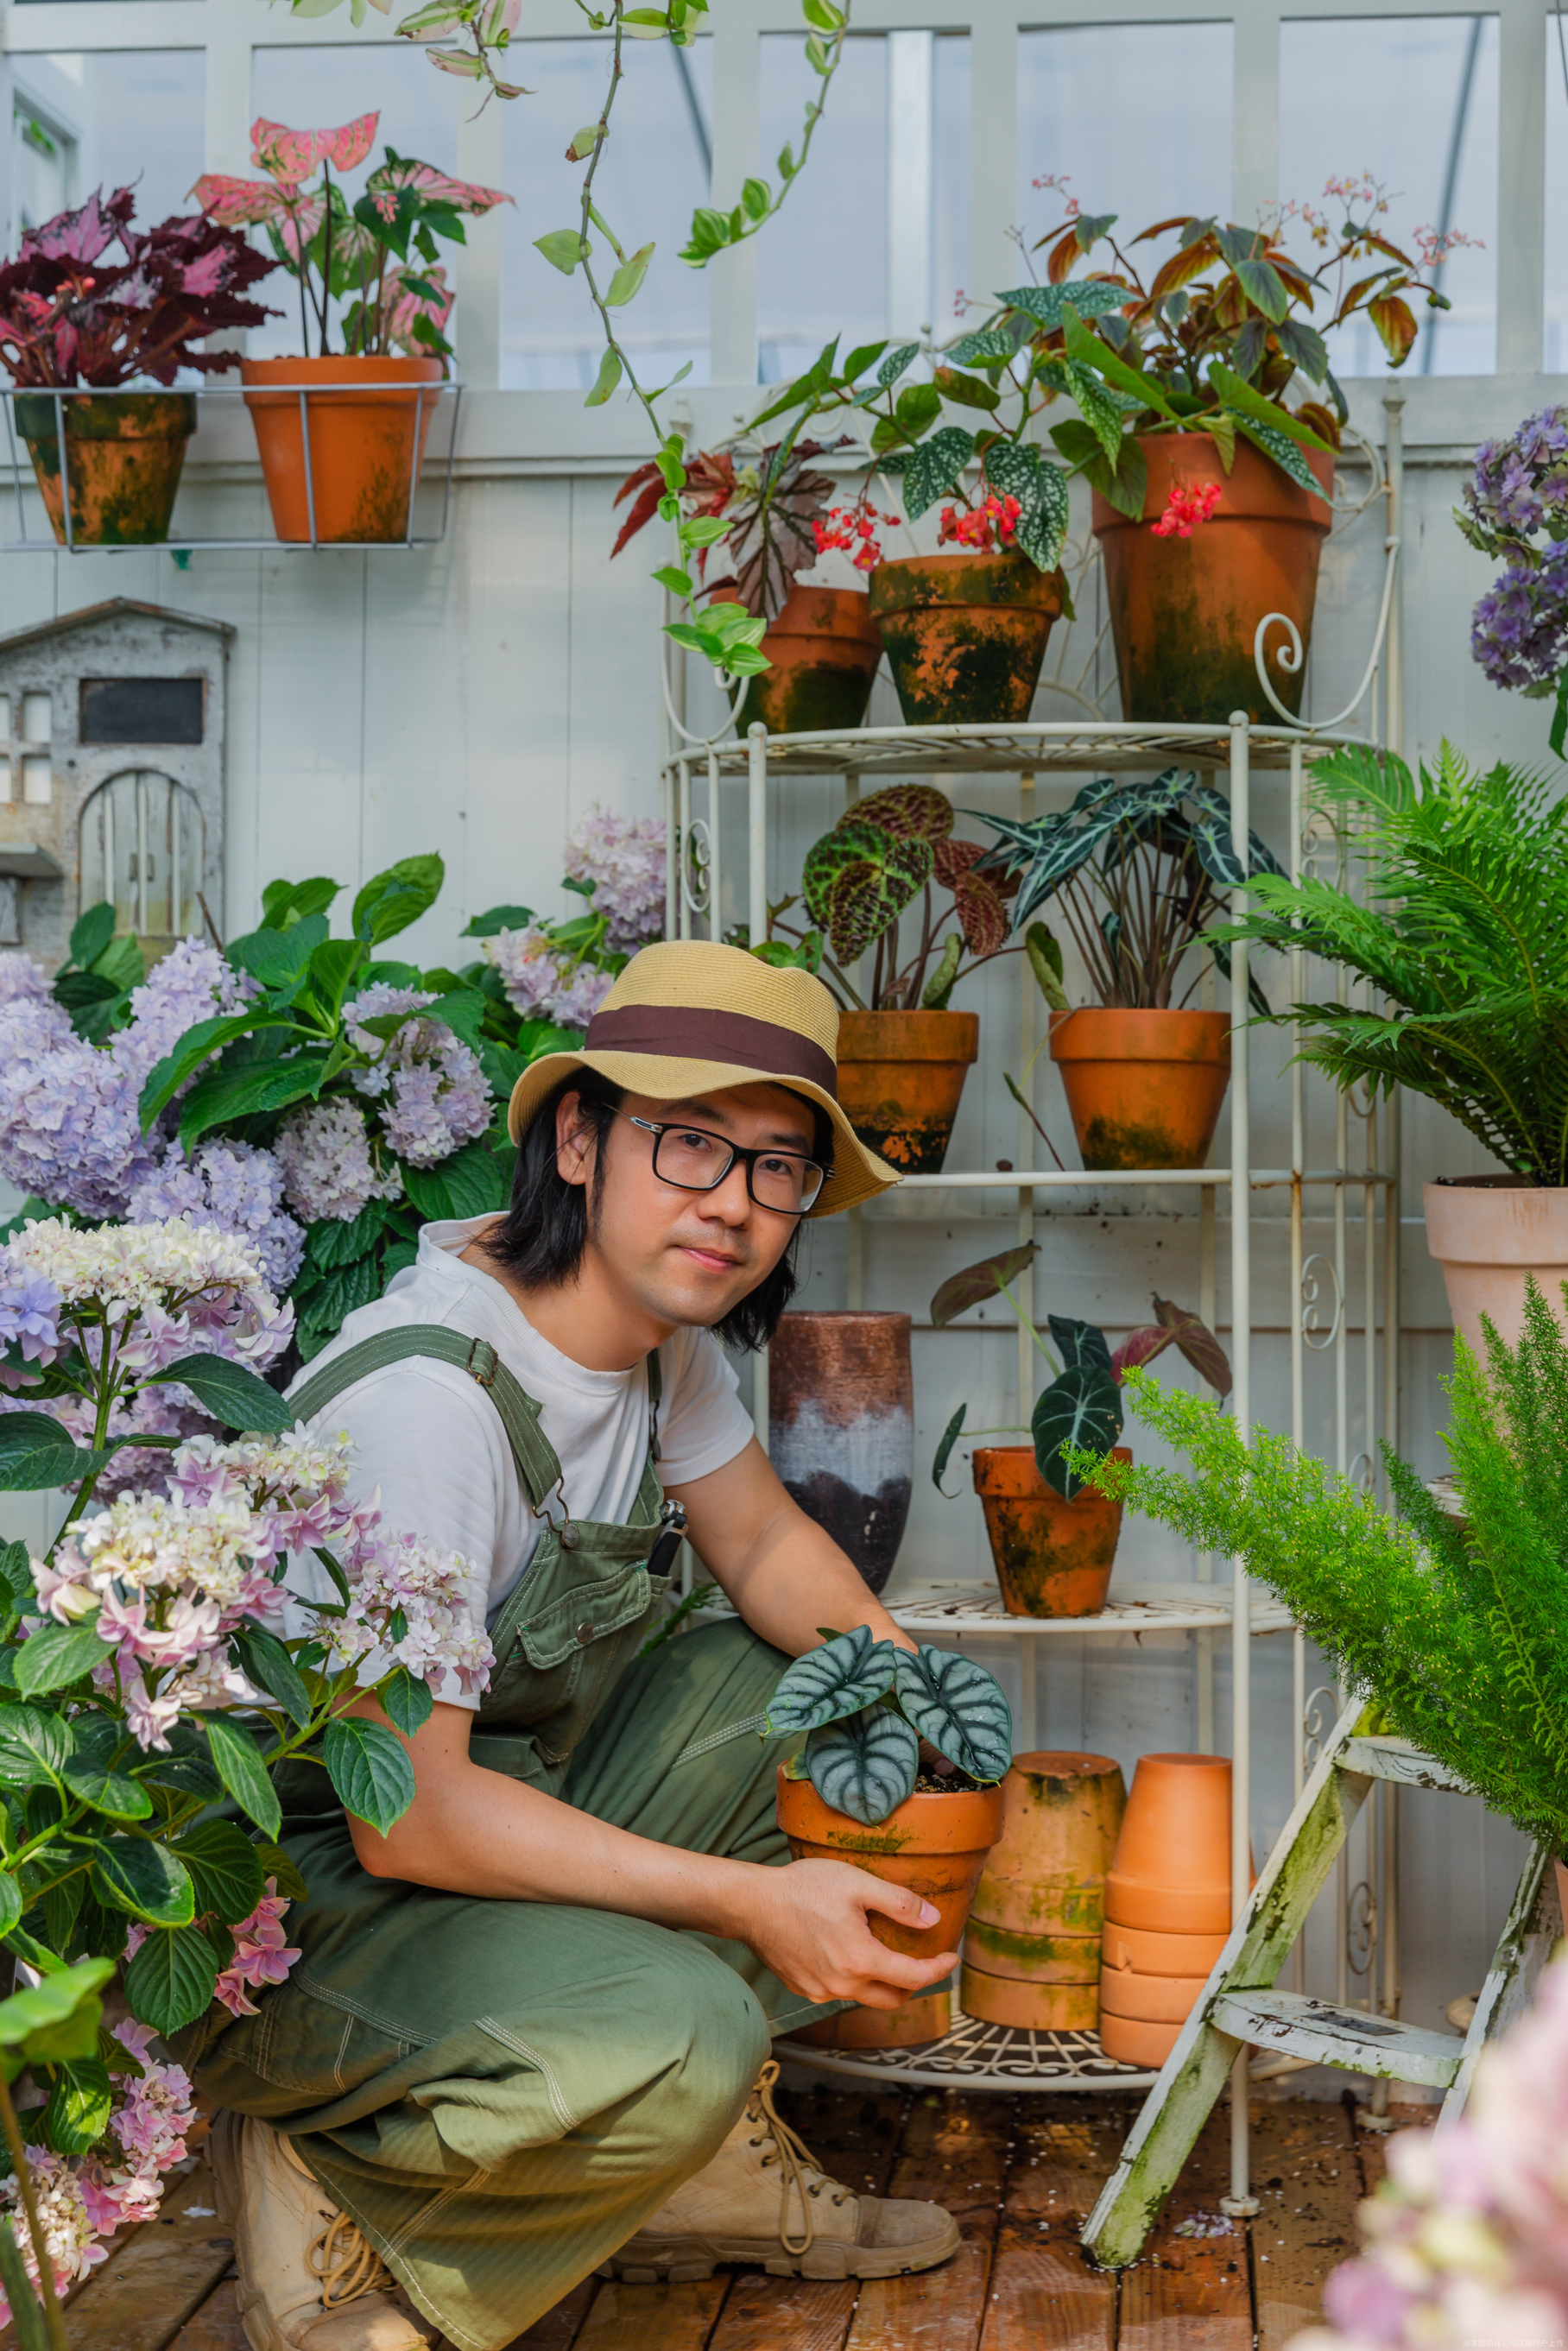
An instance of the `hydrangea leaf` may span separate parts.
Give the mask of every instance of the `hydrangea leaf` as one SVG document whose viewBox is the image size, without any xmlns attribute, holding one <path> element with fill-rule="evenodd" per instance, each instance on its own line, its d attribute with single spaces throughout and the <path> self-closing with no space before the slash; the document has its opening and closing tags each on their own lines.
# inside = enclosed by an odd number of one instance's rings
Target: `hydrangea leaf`
<svg viewBox="0 0 1568 2351">
<path fill-rule="evenodd" d="M 920 1765 L 917 1733 L 902 1716 L 883 1707 L 873 1707 L 813 1730 L 806 1745 L 806 1764 L 813 1786 L 825 1803 L 866 1826 L 883 1821 L 914 1792 Z"/>
<path fill-rule="evenodd" d="M 900 1650 L 896 1661 L 895 1684 L 899 1705 L 917 1733 L 958 1769 L 982 1783 L 1001 1780 L 1012 1761 L 1011 1719 L 1007 1699 L 994 1677 L 973 1658 L 924 1645 L 914 1654 Z"/>
<path fill-rule="evenodd" d="M 798 1734 L 838 1720 L 873 1704 L 894 1685 L 895 1650 L 892 1642 L 875 1639 L 869 1627 L 861 1625 L 798 1658 L 781 1678 L 768 1704 L 766 1735 Z"/>
<path fill-rule="evenodd" d="M 294 1427 L 295 1410 L 270 1384 L 245 1365 L 205 1353 L 183 1356 L 154 1375 L 148 1384 L 178 1384 L 187 1387 L 205 1409 L 226 1428 L 237 1431 L 277 1434 Z"/>
<path fill-rule="evenodd" d="M 125 1970 L 125 1989 L 134 2015 L 165 2035 L 196 2021 L 212 2001 L 218 1970 L 217 1956 L 206 1936 L 194 1925 L 172 1930 L 158 1930 L 149 1934 Z"/>
</svg>

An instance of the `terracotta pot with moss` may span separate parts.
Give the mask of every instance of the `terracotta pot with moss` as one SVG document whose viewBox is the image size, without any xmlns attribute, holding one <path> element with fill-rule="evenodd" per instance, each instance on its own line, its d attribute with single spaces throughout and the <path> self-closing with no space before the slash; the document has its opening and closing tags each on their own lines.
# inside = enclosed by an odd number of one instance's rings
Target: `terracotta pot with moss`
<svg viewBox="0 0 1568 2351">
<path fill-rule="evenodd" d="M 870 576 L 871 610 L 885 646 L 904 722 L 909 726 L 1016 723 L 1029 718 L 1051 626 L 1063 610 L 1064 583 L 1060 570 L 1043 573 L 1019 551 L 965 551 L 883 560 Z"/>
</svg>

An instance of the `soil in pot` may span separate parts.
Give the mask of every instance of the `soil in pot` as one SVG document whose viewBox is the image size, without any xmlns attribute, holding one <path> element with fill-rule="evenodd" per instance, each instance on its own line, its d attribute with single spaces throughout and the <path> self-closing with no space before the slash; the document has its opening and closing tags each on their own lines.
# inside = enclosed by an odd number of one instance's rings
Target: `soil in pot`
<svg viewBox="0 0 1568 2351">
<path fill-rule="evenodd" d="M 852 1559 L 872 1592 L 881 1593 L 894 1566 L 908 1514 L 914 1468 L 913 1391 L 910 1350 L 910 1316 L 904 1312 L 853 1311 L 793 1311 L 781 1317 L 769 1348 L 769 1458 L 790 1496 Z"/>
<path fill-rule="evenodd" d="M 412 498 L 438 398 L 419 389 L 443 381 L 443 362 L 435 357 L 376 359 L 334 356 L 242 361 L 242 370 L 277 538 L 288 542 L 310 541 L 312 515 L 319 542 L 394 542 L 408 535 Z M 310 464 L 305 464 L 308 423 Z"/>
<path fill-rule="evenodd" d="M 1423 1186 L 1428 1251 L 1441 1265 L 1455 1331 L 1485 1363 L 1485 1345 L 1480 1317 L 1488 1315 L 1506 1345 L 1516 1346 L 1522 1332 L 1526 1279 L 1532 1274 L 1547 1303 L 1561 1322 L 1566 1320 L 1562 1285 L 1568 1278 L 1568 1188 L 1531 1186 L 1511 1174 L 1437 1180 Z"/>
<path fill-rule="evenodd" d="M 1207 1163 L 1229 1079 L 1231 1041 L 1229 1016 L 1215 1011 L 1088 1007 L 1051 1014 L 1050 1055 L 1059 1070 L 1085 1169 L 1197 1167 Z"/>
<path fill-rule="evenodd" d="M 885 560 L 870 576 L 870 608 L 886 649 L 905 725 L 1004 724 L 1028 720 L 1051 627 L 1062 610 L 1063 582 L 1060 572 L 1041 573 L 1020 553 L 965 552 Z"/>
<path fill-rule="evenodd" d="M 1032 1446 L 976 1447 L 973 1457 L 974 1487 L 980 1498 L 1004 1608 L 1012 1615 L 1055 1618 L 1093 1615 L 1104 1607 L 1121 1526 L 1122 1502 L 1086 1489 L 1070 1501 L 1053 1492 L 1039 1471 Z M 1130 1462 L 1130 1448 L 1117 1447 L 1113 1458 Z"/>
<path fill-rule="evenodd" d="M 874 1913 L 867 1917 L 874 1936 L 891 1949 L 924 1959 L 958 1949 L 985 1859 L 1001 1831 L 1004 1803 L 1000 1787 L 965 1786 L 950 1791 L 917 1791 L 882 1822 L 867 1827 L 826 1805 L 808 1779 L 790 1779 L 781 1764 L 777 1776 L 779 1822 L 795 1858 L 820 1857 L 845 1861 L 886 1882 L 910 1887 L 938 1910 L 937 1923 L 915 1931 Z M 856 2022 L 849 2029 L 883 2039 L 837 2040 L 836 2045 L 905 2045 L 904 2038 L 934 2038 L 946 2029 L 947 1993 L 937 1989 L 890 2012 L 858 2008 L 846 2013 Z M 842 2029 L 837 2017 L 808 2030 L 812 2038 L 832 2038 L 827 2027 Z"/>
<path fill-rule="evenodd" d="M 18 393 L 16 403 L 18 428 L 26 443 L 42 498 L 57 542 L 66 544 L 65 494 L 68 486 L 72 543 L 78 545 L 159 544 L 167 538 L 188 441 L 196 429 L 196 401 L 186 392 L 114 392 L 61 400 L 57 412 L 64 430 L 65 475 L 62 481 L 56 404 L 48 393 Z"/>
<path fill-rule="evenodd" d="M 967 1011 L 915 1011 L 844 1012 L 840 1020 L 837 1080 L 839 1102 L 861 1140 L 903 1174 L 935 1174 L 942 1170 L 968 1066 L 977 1059 L 978 1015 Z"/>
<path fill-rule="evenodd" d="M 1124 516 L 1096 491 L 1092 500 L 1092 528 L 1101 543 L 1124 719 L 1226 725 L 1234 711 L 1246 711 L 1255 722 L 1277 723 L 1278 716 L 1264 697 L 1253 657 L 1258 622 L 1276 611 L 1295 622 L 1304 658 L 1292 674 L 1271 657 L 1289 641 L 1283 629 L 1271 630 L 1267 643 L 1270 684 L 1286 707 L 1298 714 L 1310 644 L 1321 548 L 1331 526 L 1333 459 L 1326 454 L 1301 451 L 1324 496 L 1317 498 L 1297 486 L 1259 451 L 1239 438 L 1228 475 L 1211 434 L 1140 434 L 1149 475 L 1142 519 Z M 1219 490 L 1213 516 L 1188 537 L 1155 538 L 1154 530 L 1176 488 Z"/>
<path fill-rule="evenodd" d="M 771 734 L 852 730 L 862 725 L 883 648 L 882 637 L 872 618 L 867 592 L 796 584 L 763 638 L 761 651 L 774 666 L 749 680 L 735 717 L 739 734 L 759 721 Z"/>
</svg>

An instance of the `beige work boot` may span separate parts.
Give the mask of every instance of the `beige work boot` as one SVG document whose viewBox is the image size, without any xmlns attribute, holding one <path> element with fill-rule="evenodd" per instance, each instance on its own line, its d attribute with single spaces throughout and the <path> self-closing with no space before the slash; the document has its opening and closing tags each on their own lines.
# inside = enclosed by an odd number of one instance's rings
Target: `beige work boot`
<svg viewBox="0 0 1568 2351">
<path fill-rule="evenodd" d="M 744 2113 L 707 2167 L 683 2184 L 599 2272 L 632 2283 L 707 2280 L 718 2262 L 755 2263 L 775 2274 L 826 2279 L 884 2277 L 933 2267 L 957 2252 L 961 2236 L 953 2217 L 934 2202 L 862 2195 L 825 2175 L 772 2104 L 779 2066 L 771 2059 L 762 2069 Z"/>
<path fill-rule="evenodd" d="M 214 2122 L 211 2145 L 219 2212 L 235 2235 L 240 2314 L 252 2351 L 428 2351 L 438 2331 L 411 2309 L 404 2293 L 355 2223 L 334 2206 L 285 2136 L 259 2120 L 225 2111 Z"/>
</svg>

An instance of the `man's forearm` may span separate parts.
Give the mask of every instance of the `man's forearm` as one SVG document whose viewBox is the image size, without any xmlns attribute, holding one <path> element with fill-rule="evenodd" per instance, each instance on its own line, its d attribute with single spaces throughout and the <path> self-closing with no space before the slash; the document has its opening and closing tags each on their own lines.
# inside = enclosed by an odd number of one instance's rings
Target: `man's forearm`
<svg viewBox="0 0 1568 2351">
<path fill-rule="evenodd" d="M 879 1638 L 910 1649 L 918 1645 L 895 1624 L 837 1542 L 790 1502 L 762 1529 L 742 1559 L 721 1573 L 727 1596 L 754 1631 L 792 1657 L 818 1646 L 823 1627 L 841 1632 L 863 1623 Z"/>
</svg>

